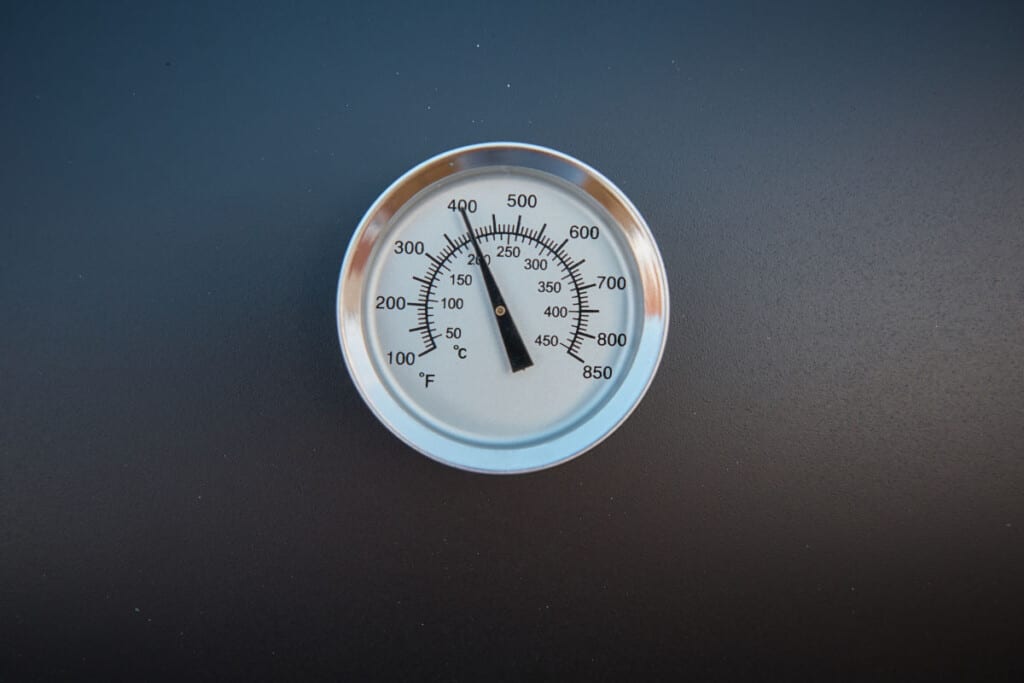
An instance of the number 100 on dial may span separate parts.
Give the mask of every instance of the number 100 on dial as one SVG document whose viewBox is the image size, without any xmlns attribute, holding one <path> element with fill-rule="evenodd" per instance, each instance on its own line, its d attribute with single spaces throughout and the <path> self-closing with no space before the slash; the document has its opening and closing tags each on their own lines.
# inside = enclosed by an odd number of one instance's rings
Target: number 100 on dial
<svg viewBox="0 0 1024 683">
<path fill-rule="evenodd" d="M 457 149 L 428 160 L 399 178 L 371 207 L 354 234 L 342 266 L 337 301 L 338 330 L 347 367 L 362 397 L 385 426 L 419 452 L 452 466 L 487 473 L 527 472 L 555 465 L 588 450 L 613 432 L 638 404 L 653 377 L 661 357 L 668 328 L 668 294 L 663 262 L 648 227 L 635 207 L 610 181 L 582 162 L 550 149 L 515 143 L 492 143 Z"/>
</svg>

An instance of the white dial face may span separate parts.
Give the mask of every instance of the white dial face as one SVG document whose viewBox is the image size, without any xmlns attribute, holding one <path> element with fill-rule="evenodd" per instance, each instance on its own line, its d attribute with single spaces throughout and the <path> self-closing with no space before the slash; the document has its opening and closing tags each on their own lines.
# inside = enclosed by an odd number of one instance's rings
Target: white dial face
<svg viewBox="0 0 1024 683">
<path fill-rule="evenodd" d="M 423 192 L 396 219 L 374 260 L 367 289 L 367 338 L 382 377 L 421 420 L 468 441 L 484 444 L 515 444 L 533 441 L 570 426 L 614 389 L 616 377 L 632 356 L 637 330 L 636 268 L 625 255 L 617 231 L 608 229 L 609 217 L 553 178 L 519 170 L 500 169 L 465 172 Z M 498 317 L 511 318 L 531 364 L 513 372 Z M 466 217 L 504 303 L 492 303 Z M 494 311 L 500 304 L 507 308 L 502 317 Z"/>
<path fill-rule="evenodd" d="M 642 223 L 629 231 L 621 223 L 624 205 L 610 204 L 607 192 L 595 195 L 539 162 L 540 168 L 506 163 L 446 164 L 433 160 L 444 176 L 435 179 L 421 166 L 417 183 L 415 170 L 388 191 L 366 217 L 349 250 L 339 292 L 339 327 L 349 366 L 366 400 L 393 432 L 424 453 L 455 466 L 490 472 L 528 471 L 560 462 L 596 444 L 627 415 L 643 393 L 660 357 L 667 306 L 663 272 L 645 272 L 662 266 L 656 250 L 636 254 L 650 237 Z M 652 331 L 644 300 L 652 301 L 652 283 L 657 292 L 661 325 Z M 557 154 L 538 148 L 513 146 L 521 154 Z"/>
</svg>

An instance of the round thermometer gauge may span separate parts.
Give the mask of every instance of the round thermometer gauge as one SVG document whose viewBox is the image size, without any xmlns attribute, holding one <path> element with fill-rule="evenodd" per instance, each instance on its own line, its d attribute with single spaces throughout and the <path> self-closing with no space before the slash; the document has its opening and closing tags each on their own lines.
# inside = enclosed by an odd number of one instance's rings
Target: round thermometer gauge
<svg viewBox="0 0 1024 683">
<path fill-rule="evenodd" d="M 528 472 L 561 463 L 593 447 L 612 432 L 636 407 L 657 369 L 667 334 L 668 296 L 664 266 L 649 229 L 633 204 L 608 179 L 578 160 L 546 148 L 516 143 L 490 143 L 461 148 L 439 155 L 410 170 L 383 193 L 367 212 L 351 240 L 341 271 L 337 303 L 338 330 L 347 367 L 359 391 L 378 418 L 399 438 L 425 455 L 452 466 L 487 473 Z"/>
</svg>

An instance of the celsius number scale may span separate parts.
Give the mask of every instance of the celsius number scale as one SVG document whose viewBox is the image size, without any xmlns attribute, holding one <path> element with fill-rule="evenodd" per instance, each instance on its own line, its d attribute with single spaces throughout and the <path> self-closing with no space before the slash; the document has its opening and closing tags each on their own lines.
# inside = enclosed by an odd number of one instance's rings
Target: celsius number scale
<svg viewBox="0 0 1024 683">
<path fill-rule="evenodd" d="M 666 338 L 669 313 L 667 283 L 661 256 L 643 217 L 621 191 L 594 169 L 567 155 L 543 147 L 514 143 L 488 143 L 456 149 L 429 159 L 400 177 L 371 206 L 354 234 L 342 265 L 337 302 L 338 330 L 347 367 L 362 397 L 385 426 L 411 447 L 445 464 L 482 473 L 519 473 L 545 468 L 575 457 L 602 441 L 631 413 L 644 394 L 659 364 Z"/>
</svg>

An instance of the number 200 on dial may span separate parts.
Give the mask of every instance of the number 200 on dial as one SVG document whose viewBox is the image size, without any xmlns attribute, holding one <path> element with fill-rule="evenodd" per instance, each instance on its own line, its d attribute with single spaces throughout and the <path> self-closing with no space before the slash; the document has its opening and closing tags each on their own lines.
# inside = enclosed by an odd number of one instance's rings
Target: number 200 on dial
<svg viewBox="0 0 1024 683">
<path fill-rule="evenodd" d="M 487 473 L 527 472 L 559 464 L 593 447 L 616 429 L 641 400 L 659 364 L 667 333 L 669 294 L 662 260 L 646 222 L 625 195 L 601 174 L 577 160 L 547 148 L 515 143 L 490 143 L 455 149 L 424 162 L 397 180 L 370 208 L 352 238 L 341 271 L 337 303 L 338 329 L 346 364 L 359 391 L 374 413 L 395 435 L 425 455 L 452 466 Z"/>
</svg>

